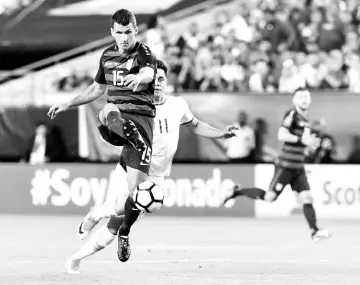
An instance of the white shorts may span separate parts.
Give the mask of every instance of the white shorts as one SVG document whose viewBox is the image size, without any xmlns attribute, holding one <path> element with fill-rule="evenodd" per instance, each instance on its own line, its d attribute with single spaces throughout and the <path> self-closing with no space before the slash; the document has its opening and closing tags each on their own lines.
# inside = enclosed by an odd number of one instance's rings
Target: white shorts
<svg viewBox="0 0 360 285">
<path fill-rule="evenodd" d="M 159 186 L 163 189 L 164 189 L 164 187 L 165 181 L 164 176 L 151 176 L 150 174 L 149 179 L 149 180 L 153 182 Z"/>
</svg>

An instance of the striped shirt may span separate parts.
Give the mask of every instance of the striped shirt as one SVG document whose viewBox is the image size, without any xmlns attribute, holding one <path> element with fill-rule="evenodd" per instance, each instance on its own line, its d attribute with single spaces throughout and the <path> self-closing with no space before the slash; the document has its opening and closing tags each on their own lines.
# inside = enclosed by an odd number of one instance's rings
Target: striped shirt
<svg viewBox="0 0 360 285">
<path fill-rule="evenodd" d="M 155 117 L 156 109 L 152 98 L 154 90 L 153 89 L 153 82 L 149 83 L 141 83 L 134 93 L 131 88 L 124 85 L 124 78 L 129 74 L 136 74 L 144 67 L 152 67 L 156 72 L 156 61 L 148 47 L 139 42 L 137 42 L 132 50 L 125 54 L 119 53 L 116 43 L 104 51 L 100 59 L 99 69 L 95 78 L 95 81 L 100 84 L 106 84 L 108 88 L 107 97 L 107 102 L 115 104 L 121 112 L 136 114 L 146 116 Z"/>
<path fill-rule="evenodd" d="M 297 169 L 303 167 L 305 162 L 305 152 L 306 146 L 300 142 L 294 143 L 287 142 L 283 142 L 277 164 L 282 167 L 292 169 Z M 309 125 L 309 121 L 302 115 L 295 110 L 297 109 L 292 109 L 285 113 L 281 126 L 287 128 L 290 133 L 297 136 L 301 137 L 307 128 L 310 132 Z"/>
</svg>

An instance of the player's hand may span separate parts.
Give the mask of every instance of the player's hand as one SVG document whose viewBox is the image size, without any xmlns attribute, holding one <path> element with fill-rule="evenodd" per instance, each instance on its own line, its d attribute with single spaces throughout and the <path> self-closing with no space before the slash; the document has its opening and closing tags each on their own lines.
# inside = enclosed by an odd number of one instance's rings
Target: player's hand
<svg viewBox="0 0 360 285">
<path fill-rule="evenodd" d="M 58 105 L 53 105 L 49 110 L 47 114 L 51 119 L 54 119 L 58 114 L 66 111 L 69 110 L 69 106 L 66 104 L 56 104 Z"/>
<path fill-rule="evenodd" d="M 133 74 L 128 74 L 124 79 L 124 85 L 130 88 L 133 88 L 133 92 L 135 92 L 141 82 L 141 80 L 140 76 Z"/>
<path fill-rule="evenodd" d="M 230 130 L 232 131 L 224 131 L 222 137 L 222 138 L 227 139 L 231 138 L 235 136 L 236 136 L 235 130 Z"/>
<path fill-rule="evenodd" d="M 320 146 L 321 139 L 315 136 L 317 135 L 313 134 L 306 134 L 304 133 L 301 139 L 301 142 L 305 145 L 315 149 Z"/>
<path fill-rule="evenodd" d="M 227 131 L 240 130 L 240 127 L 233 125 L 231 127 L 230 125 L 227 129 L 229 130 Z"/>
</svg>

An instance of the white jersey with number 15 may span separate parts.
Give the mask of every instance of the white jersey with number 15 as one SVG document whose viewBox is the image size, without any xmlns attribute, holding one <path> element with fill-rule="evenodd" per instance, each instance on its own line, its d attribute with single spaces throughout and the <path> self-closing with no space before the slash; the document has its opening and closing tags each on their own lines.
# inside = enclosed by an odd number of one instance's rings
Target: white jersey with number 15
<svg viewBox="0 0 360 285">
<path fill-rule="evenodd" d="M 193 119 L 193 115 L 189 108 L 188 104 L 182 97 L 167 96 L 165 102 L 156 106 L 156 116 L 154 120 L 153 142 L 152 147 L 152 155 L 149 176 L 169 176 L 171 169 L 172 161 L 178 145 L 180 125 L 189 122 Z"/>
</svg>

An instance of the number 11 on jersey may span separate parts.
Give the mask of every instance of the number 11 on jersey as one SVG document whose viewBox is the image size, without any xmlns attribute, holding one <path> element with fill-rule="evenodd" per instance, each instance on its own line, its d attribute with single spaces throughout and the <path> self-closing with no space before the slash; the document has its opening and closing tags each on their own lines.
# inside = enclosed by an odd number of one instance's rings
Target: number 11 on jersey
<svg viewBox="0 0 360 285">
<path fill-rule="evenodd" d="M 165 132 L 168 133 L 168 123 L 167 119 L 160 119 L 158 120 L 159 122 L 160 133 L 161 133 Z"/>
</svg>

